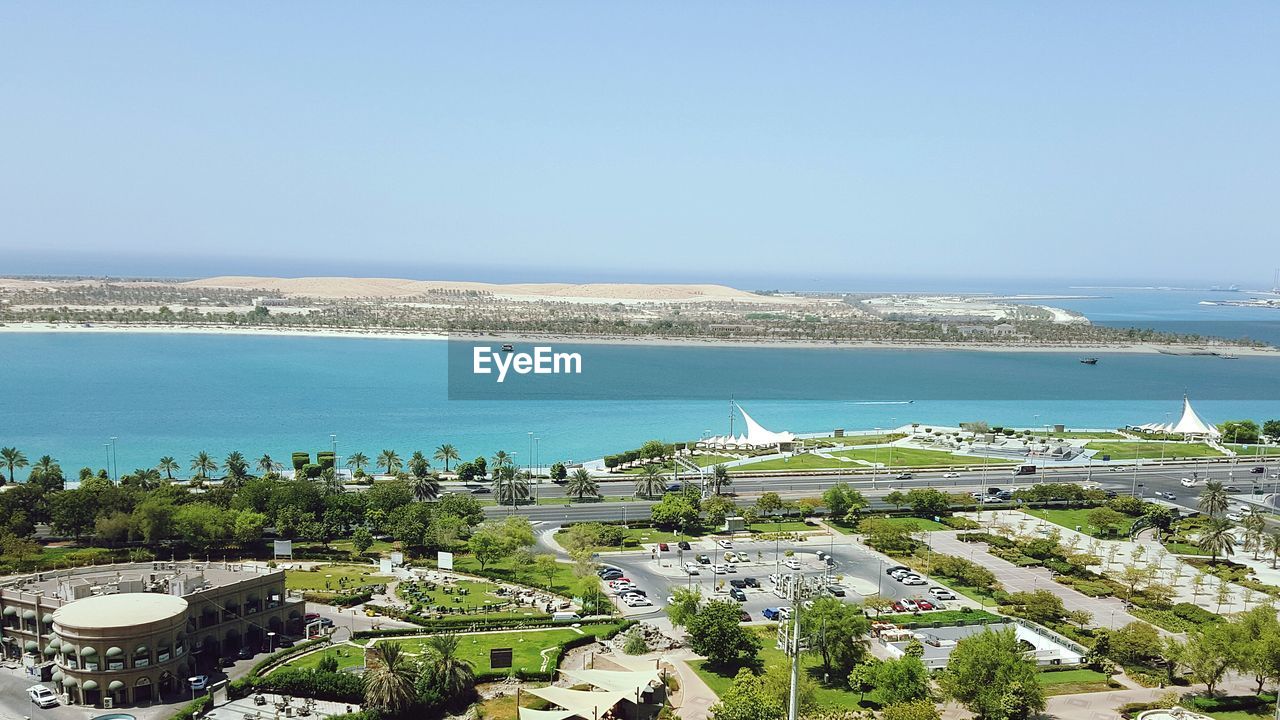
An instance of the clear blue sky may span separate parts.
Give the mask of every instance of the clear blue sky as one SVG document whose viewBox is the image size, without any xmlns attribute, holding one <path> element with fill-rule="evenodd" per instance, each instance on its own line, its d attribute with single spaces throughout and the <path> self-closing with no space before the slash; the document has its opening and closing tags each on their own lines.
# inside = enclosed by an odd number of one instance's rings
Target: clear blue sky
<svg viewBox="0 0 1280 720">
<path fill-rule="evenodd" d="M 0 272 L 95 272 L 190 275 L 227 272 L 292 275 L 321 272 L 488 279 L 697 278 L 758 286 L 845 285 L 857 278 L 1046 278 L 1267 283 L 1280 260 L 1277 238 L 1280 180 L 1280 2 L 886 3 L 767 2 L 253 3 L 5 2 L 0 14 Z"/>
</svg>

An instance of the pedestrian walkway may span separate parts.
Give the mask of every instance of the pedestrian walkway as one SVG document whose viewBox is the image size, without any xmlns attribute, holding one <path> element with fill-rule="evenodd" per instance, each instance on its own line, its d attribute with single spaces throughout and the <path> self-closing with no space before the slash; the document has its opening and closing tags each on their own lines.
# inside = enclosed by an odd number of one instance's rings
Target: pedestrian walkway
<svg viewBox="0 0 1280 720">
<path fill-rule="evenodd" d="M 1094 623 L 1102 627 L 1117 628 L 1138 620 L 1125 610 L 1124 604 L 1116 598 L 1093 598 L 1055 581 L 1051 572 L 1044 568 L 1029 568 L 1019 567 L 988 552 L 985 543 L 962 542 L 956 538 L 957 531 L 939 531 L 930 533 L 930 543 L 934 552 L 966 558 L 989 569 L 1007 592 L 1033 592 L 1037 590 L 1049 590 L 1062 599 L 1065 608 L 1069 611 L 1083 610 L 1092 614 Z"/>
<path fill-rule="evenodd" d="M 702 659 L 691 650 L 684 648 L 666 653 L 663 657 L 670 662 L 672 668 L 677 674 L 680 688 L 673 700 L 676 716 L 684 720 L 706 720 L 710 715 L 710 708 L 720 700 L 715 693 L 689 665 L 689 661 Z"/>
</svg>

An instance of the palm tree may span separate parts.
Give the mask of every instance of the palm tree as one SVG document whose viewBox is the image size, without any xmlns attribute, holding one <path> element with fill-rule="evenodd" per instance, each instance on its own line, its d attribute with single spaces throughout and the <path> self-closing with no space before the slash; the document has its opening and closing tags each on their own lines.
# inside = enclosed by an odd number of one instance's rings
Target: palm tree
<svg viewBox="0 0 1280 720">
<path fill-rule="evenodd" d="M 578 468 L 571 475 L 566 485 L 566 490 L 567 494 L 575 496 L 580 500 L 587 496 L 599 497 L 599 485 L 585 468 Z"/>
<path fill-rule="evenodd" d="M 1267 535 L 1263 541 L 1264 551 L 1272 555 L 1272 566 L 1274 570 L 1277 566 L 1277 561 L 1280 561 L 1280 531 L 1276 531 Z"/>
<path fill-rule="evenodd" d="M 503 450 L 498 450 L 492 458 L 492 463 L 495 469 L 508 465 L 513 463 L 513 457 Z"/>
<path fill-rule="evenodd" d="M 641 497 L 652 498 L 662 494 L 665 487 L 660 466 L 653 464 L 649 464 L 642 467 L 640 476 L 635 482 L 636 489 L 635 494 Z"/>
<path fill-rule="evenodd" d="M 427 685 L 436 691 L 439 697 L 448 701 L 454 701 L 467 698 L 474 689 L 475 682 L 474 665 L 468 660 L 458 656 L 459 635 L 452 633 L 429 636 L 424 644 L 431 661 L 424 666 L 424 679 Z"/>
<path fill-rule="evenodd" d="M 384 449 L 379 455 L 377 460 L 375 466 L 385 468 L 387 474 L 394 474 L 402 469 L 403 463 L 401 459 L 394 450 Z"/>
<path fill-rule="evenodd" d="M 365 676 L 365 695 L 366 705 L 385 711 L 390 715 L 396 716 L 408 709 L 416 699 L 415 682 L 415 672 L 400 643 L 392 641 L 380 641 L 368 651 L 369 661 Z"/>
<path fill-rule="evenodd" d="M 517 503 L 528 499 L 530 495 L 528 479 L 509 465 L 503 465 L 493 471 L 493 489 L 496 502 L 500 505 L 508 505 Z"/>
<path fill-rule="evenodd" d="M 260 458 L 259 458 L 256 464 L 257 467 L 264 475 L 276 472 L 280 469 L 280 464 L 274 461 L 269 454 L 265 454 Z"/>
<path fill-rule="evenodd" d="M 343 484 L 335 469 L 330 467 L 323 470 L 319 477 L 319 481 L 327 495 L 343 493 Z"/>
<path fill-rule="evenodd" d="M 455 447 L 451 444 L 443 444 L 436 448 L 433 458 L 444 462 L 444 468 L 445 472 L 449 472 L 449 462 L 459 460 L 460 456 Z"/>
<path fill-rule="evenodd" d="M 248 464 L 241 452 L 237 451 L 232 451 L 227 457 L 224 463 L 227 473 L 231 479 L 238 481 L 246 477 L 248 473 Z"/>
<path fill-rule="evenodd" d="M 0 448 L 0 461 L 8 468 L 9 474 L 9 482 L 14 483 L 14 474 L 15 468 L 24 468 L 28 466 L 28 460 L 23 452 L 13 447 Z M 0 477 L 0 485 L 4 482 Z"/>
<path fill-rule="evenodd" d="M 430 467 L 430 463 L 421 451 L 415 451 L 408 462 L 408 466 L 412 474 L 417 477 L 424 477 L 429 473 Z"/>
<path fill-rule="evenodd" d="M 1210 518 L 1203 527 L 1198 538 L 1197 546 L 1203 551 L 1211 554 L 1212 562 L 1216 563 L 1219 555 L 1224 555 L 1228 556 L 1234 554 L 1236 541 L 1233 532 L 1233 526 L 1229 521 L 1219 518 Z"/>
<path fill-rule="evenodd" d="M 416 500 L 422 502 L 434 500 L 438 497 L 440 489 L 440 484 L 437 478 L 432 474 L 429 473 L 424 475 L 414 475 L 410 481 L 410 486 Z"/>
<path fill-rule="evenodd" d="M 133 470 L 133 472 L 122 477 L 122 484 L 127 485 L 135 484 L 145 490 L 153 489 L 158 486 L 161 479 L 159 470 L 152 468 L 141 468 Z"/>
<path fill-rule="evenodd" d="M 1225 512 L 1228 506 L 1228 495 L 1222 483 L 1216 480 L 1211 480 L 1206 482 L 1204 490 L 1200 496 L 1198 504 L 1199 509 L 1212 517 Z"/>
<path fill-rule="evenodd" d="M 173 472 L 180 470 L 180 466 L 174 458 L 170 456 L 165 456 L 160 459 L 157 469 L 165 473 L 166 477 L 169 481 L 173 481 Z"/>
<path fill-rule="evenodd" d="M 347 464 L 348 468 L 354 471 L 363 471 L 364 467 L 370 462 L 368 458 L 363 452 L 357 452 L 348 457 Z"/>
<path fill-rule="evenodd" d="M 1262 543 L 1266 529 L 1266 523 L 1261 514 L 1252 513 L 1244 518 L 1242 524 L 1246 532 L 1245 539 L 1245 548 L 1253 550 L 1253 560 L 1259 559 L 1259 553 L 1262 549 Z"/>
<path fill-rule="evenodd" d="M 711 477 L 713 492 L 716 495 L 720 495 L 722 487 L 728 487 L 732 482 L 727 467 L 723 464 L 716 464 L 712 469 L 712 477 Z"/>
<path fill-rule="evenodd" d="M 197 479 L 205 479 L 209 473 L 216 472 L 219 466 L 217 462 L 205 451 L 200 451 L 192 460 L 190 468 L 196 472 Z"/>
</svg>

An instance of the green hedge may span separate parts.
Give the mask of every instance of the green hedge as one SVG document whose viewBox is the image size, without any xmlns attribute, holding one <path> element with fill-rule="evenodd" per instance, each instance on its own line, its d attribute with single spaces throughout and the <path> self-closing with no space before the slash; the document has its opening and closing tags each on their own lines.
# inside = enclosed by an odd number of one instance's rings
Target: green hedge
<svg viewBox="0 0 1280 720">
<path fill-rule="evenodd" d="M 419 616 L 413 616 L 406 614 L 396 614 L 396 618 L 418 623 L 422 627 L 414 628 L 391 629 L 356 631 L 352 638 L 361 639 L 468 631 L 474 626 L 477 631 L 511 630 L 568 627 L 576 622 L 586 626 L 609 624 L 617 621 L 605 620 L 585 622 L 581 621 L 560 621 L 554 622 L 547 618 L 524 620 L 512 618 L 477 619 L 469 620 L 465 617 L 432 619 Z"/>
<path fill-rule="evenodd" d="M 197 716 L 206 712 L 212 708 L 213 700 L 211 695 L 205 694 L 185 705 L 169 719 L 172 720 L 191 720 Z"/>
<path fill-rule="evenodd" d="M 364 699 L 364 677 L 360 674 L 339 672 L 323 672 L 313 669 L 302 669 L 286 667 L 275 671 L 264 677 L 250 678 L 252 690 L 347 703 L 361 703 Z"/>
</svg>

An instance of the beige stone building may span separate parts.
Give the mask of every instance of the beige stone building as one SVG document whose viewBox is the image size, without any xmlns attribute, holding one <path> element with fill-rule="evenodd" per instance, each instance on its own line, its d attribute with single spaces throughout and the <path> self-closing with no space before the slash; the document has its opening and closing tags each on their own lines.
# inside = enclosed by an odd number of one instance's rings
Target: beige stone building
<svg viewBox="0 0 1280 720">
<path fill-rule="evenodd" d="M 271 651 L 281 637 L 302 633 L 303 602 L 285 597 L 284 572 L 259 566 L 228 563 L 147 562 L 85 568 L 0 579 L 0 642 L 7 657 L 20 660 L 33 680 L 45 680 L 71 704 L 125 706 L 190 695 L 187 678 L 217 669 L 222 659 Z"/>
</svg>

